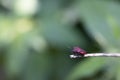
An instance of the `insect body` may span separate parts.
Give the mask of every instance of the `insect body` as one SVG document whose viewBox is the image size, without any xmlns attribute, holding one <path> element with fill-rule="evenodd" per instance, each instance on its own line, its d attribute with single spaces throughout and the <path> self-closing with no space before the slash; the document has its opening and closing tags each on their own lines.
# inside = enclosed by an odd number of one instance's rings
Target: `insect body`
<svg viewBox="0 0 120 80">
<path fill-rule="evenodd" d="M 84 56 L 86 53 L 87 52 L 79 47 L 74 47 L 72 51 L 74 55 L 80 56 Z"/>
</svg>

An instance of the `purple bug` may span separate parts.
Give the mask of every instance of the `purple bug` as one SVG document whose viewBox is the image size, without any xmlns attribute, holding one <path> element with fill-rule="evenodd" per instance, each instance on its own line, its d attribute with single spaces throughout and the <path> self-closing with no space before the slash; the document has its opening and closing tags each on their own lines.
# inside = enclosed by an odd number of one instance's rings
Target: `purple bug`
<svg viewBox="0 0 120 80">
<path fill-rule="evenodd" d="M 83 55 L 87 54 L 87 52 L 79 47 L 74 47 L 72 51 L 74 55 L 81 56 L 85 56 Z"/>
</svg>

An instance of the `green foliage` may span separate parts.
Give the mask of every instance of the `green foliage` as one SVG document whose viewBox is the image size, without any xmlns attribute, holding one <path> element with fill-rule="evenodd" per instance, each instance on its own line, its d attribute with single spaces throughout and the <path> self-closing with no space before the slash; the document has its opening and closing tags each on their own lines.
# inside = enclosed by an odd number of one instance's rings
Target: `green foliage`
<svg viewBox="0 0 120 80">
<path fill-rule="evenodd" d="M 120 42 L 119 44 L 120 38 L 120 1 L 118 0 L 12 0 L 10 3 L 9 0 L 1 0 L 0 3 L 0 47 L 0 69 L 1 73 L 0 76 L 0 80 L 4 80 L 2 77 L 8 80 L 83 80 L 120 80 L 120 71 L 119 66 L 120 68 L 119 58 L 106 58 L 108 57 L 101 58 L 95 57 L 97 58 L 74 59 L 70 59 L 69 56 L 71 52 L 73 46 L 79 46 L 83 48 L 89 52 L 120 52 L 119 47 L 120 49 Z"/>
<path fill-rule="evenodd" d="M 78 66 L 74 68 L 76 69 L 71 72 L 72 73 L 68 79 L 69 80 L 75 80 L 80 77 L 89 76 L 93 76 L 91 75 L 96 74 L 94 73 L 105 65 L 105 58 L 91 58 L 86 61 L 81 62 L 83 63 L 76 65 Z"/>
</svg>

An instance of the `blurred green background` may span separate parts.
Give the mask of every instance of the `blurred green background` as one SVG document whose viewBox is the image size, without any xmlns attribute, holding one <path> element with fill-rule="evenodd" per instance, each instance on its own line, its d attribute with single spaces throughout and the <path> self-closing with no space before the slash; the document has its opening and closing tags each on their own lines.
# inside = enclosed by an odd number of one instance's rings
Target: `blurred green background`
<svg viewBox="0 0 120 80">
<path fill-rule="evenodd" d="M 119 58 L 114 58 L 102 57 L 92 58 L 70 59 L 69 57 L 74 46 L 79 46 L 84 49 L 89 53 L 96 52 L 120 52 L 120 0 L 0 0 L 0 80 L 120 80 L 120 63 Z"/>
</svg>

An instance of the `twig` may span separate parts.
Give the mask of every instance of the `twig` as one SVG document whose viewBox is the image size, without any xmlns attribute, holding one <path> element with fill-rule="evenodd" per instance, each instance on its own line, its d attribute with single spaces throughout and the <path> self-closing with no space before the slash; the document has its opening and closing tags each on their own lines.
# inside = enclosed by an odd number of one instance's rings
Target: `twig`
<svg viewBox="0 0 120 80">
<path fill-rule="evenodd" d="M 76 55 L 72 54 L 74 55 L 70 55 L 70 58 L 74 58 L 85 57 L 120 57 L 120 53 L 90 53 L 86 54 L 84 56 Z"/>
</svg>

